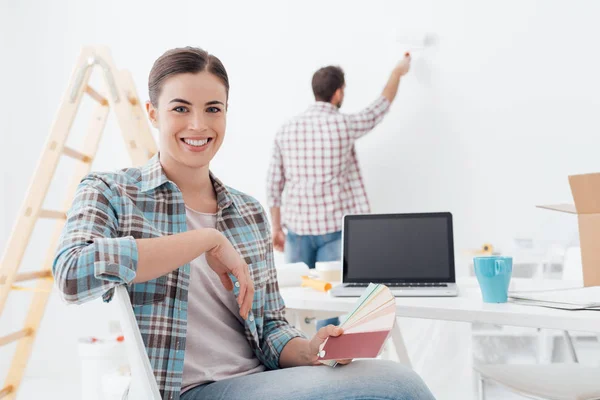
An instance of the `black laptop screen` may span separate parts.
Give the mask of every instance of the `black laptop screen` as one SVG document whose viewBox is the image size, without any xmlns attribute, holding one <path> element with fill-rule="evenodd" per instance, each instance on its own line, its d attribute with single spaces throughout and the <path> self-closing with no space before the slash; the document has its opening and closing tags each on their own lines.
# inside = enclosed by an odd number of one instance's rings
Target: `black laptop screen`
<svg viewBox="0 0 600 400">
<path fill-rule="evenodd" d="M 428 213 L 422 214 L 357 215 L 344 217 L 344 234 L 343 264 L 344 282 L 455 282 L 453 238 L 452 233 L 452 217 L 450 213 Z"/>
</svg>

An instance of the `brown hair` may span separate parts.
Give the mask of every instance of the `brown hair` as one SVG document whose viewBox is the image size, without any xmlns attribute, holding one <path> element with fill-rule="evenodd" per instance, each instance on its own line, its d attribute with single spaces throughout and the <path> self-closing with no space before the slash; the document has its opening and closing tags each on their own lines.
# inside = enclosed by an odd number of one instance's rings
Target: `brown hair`
<svg viewBox="0 0 600 400">
<path fill-rule="evenodd" d="M 229 92 L 229 82 L 227 73 L 221 61 L 215 56 L 210 54 L 201 48 L 189 47 L 172 49 L 167 51 L 156 60 L 150 72 L 148 82 L 149 97 L 152 104 L 156 107 L 158 103 L 158 98 L 160 95 L 164 81 L 171 76 L 184 73 L 198 73 L 206 70 L 221 80 L 225 87 L 227 96 Z"/>
<path fill-rule="evenodd" d="M 318 101 L 330 102 L 336 90 L 337 90 L 343 87 L 345 82 L 343 70 L 339 67 L 335 66 L 328 66 L 322 68 L 315 72 L 312 79 L 312 87 L 315 98 Z"/>
</svg>

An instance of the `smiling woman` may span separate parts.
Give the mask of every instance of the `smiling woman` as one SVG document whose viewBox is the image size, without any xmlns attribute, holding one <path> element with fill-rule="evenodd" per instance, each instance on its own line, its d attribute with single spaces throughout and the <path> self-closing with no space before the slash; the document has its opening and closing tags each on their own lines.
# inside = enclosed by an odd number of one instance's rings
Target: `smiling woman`
<svg viewBox="0 0 600 400">
<path fill-rule="evenodd" d="M 292 393 L 299 399 L 328 398 L 393 398 L 432 399 L 431 394 L 417 375 L 397 364 L 356 362 L 340 368 L 315 369 L 320 345 L 330 336 L 339 336 L 343 331 L 331 325 L 321 329 L 310 341 L 287 322 L 277 282 L 269 224 L 262 206 L 252 197 L 226 186 L 210 172 L 210 163 L 225 138 L 229 81 L 224 67 L 217 58 L 198 48 L 182 48 L 168 51 L 155 62 L 149 77 L 149 100 L 146 105 L 151 122 L 159 132 L 159 153 L 144 166 L 111 173 L 91 173 L 80 183 L 52 266 L 56 282 L 67 302 L 82 303 L 103 295 L 106 302 L 111 299 L 116 285 L 127 285 L 139 327 L 163 399 L 237 398 L 256 399 L 271 398 L 289 398 Z M 340 360 L 343 365 L 351 360 Z"/>
<path fill-rule="evenodd" d="M 191 196 L 192 190 L 185 190 L 190 181 L 201 182 L 190 178 L 199 175 L 208 177 L 208 165 L 223 143 L 226 129 L 226 117 L 229 88 L 228 76 L 224 67 L 219 59 L 200 49 L 187 48 L 170 50 L 156 61 L 149 77 L 149 100 L 146 106 L 151 123 L 159 132 L 160 161 L 167 176 L 176 178 L 175 182 L 182 190 L 186 204 L 198 211 L 216 212 L 215 205 L 211 207 L 196 196 Z M 176 179 L 181 176 L 186 178 Z"/>
</svg>

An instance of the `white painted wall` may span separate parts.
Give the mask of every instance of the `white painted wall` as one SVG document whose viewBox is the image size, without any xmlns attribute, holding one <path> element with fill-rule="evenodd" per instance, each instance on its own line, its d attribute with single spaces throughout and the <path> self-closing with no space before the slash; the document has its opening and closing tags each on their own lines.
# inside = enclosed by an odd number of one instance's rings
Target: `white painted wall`
<svg viewBox="0 0 600 400">
<path fill-rule="evenodd" d="M 489 242 L 508 250 L 515 236 L 569 241 L 577 237 L 576 219 L 533 208 L 538 203 L 570 200 L 567 174 L 598 171 L 600 84 L 600 57 L 596 49 L 600 3 L 589 1 L 407 1 L 333 2 L 327 1 L 265 2 L 148 1 L 142 2 L 73 0 L 58 2 L 0 0 L 0 66 L 2 89 L 0 100 L 0 187 L 2 191 L 0 217 L 0 245 L 3 249 L 82 44 L 105 44 L 111 47 L 117 66 L 131 70 L 142 98 L 146 99 L 146 80 L 153 61 L 167 48 L 188 45 L 201 46 L 220 57 L 230 73 L 231 87 L 228 137 L 212 168 L 228 184 L 254 195 L 264 203 L 266 174 L 272 138 L 279 124 L 311 103 L 310 77 L 319 66 L 339 64 L 346 70 L 347 87 L 344 111 L 356 111 L 377 97 L 403 48 L 396 40 L 397 35 L 437 33 L 438 46 L 415 58 L 412 72 L 402 83 L 397 99 L 385 121 L 357 146 L 374 212 L 453 211 L 457 252 Z M 66 307 L 53 295 L 27 375 L 49 375 L 74 380 L 78 375 L 75 338 L 105 331 L 110 310 L 96 303 L 82 307 Z M 127 166 L 129 161 L 112 119 L 94 167 L 103 170 Z M 0 335 L 17 328 L 29 294 L 16 293 L 0 322 Z M 43 243 L 50 226 L 39 227 L 23 267 L 34 269 L 46 250 Z M 68 165 L 59 168 L 59 182 L 52 187 L 47 203 L 60 205 L 61 184 L 68 178 Z M 0 348 L 0 372 L 3 379 L 9 356 Z M 84 119 L 74 125 L 75 145 L 85 124 Z"/>
</svg>

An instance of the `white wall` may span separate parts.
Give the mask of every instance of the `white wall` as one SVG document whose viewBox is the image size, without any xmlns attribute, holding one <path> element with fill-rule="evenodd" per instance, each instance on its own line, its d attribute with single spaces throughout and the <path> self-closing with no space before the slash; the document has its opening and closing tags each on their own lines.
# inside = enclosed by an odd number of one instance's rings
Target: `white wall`
<svg viewBox="0 0 600 400">
<path fill-rule="evenodd" d="M 567 174 L 598 171 L 600 84 L 600 57 L 596 49 L 600 3 L 589 1 L 395 1 L 347 2 L 307 1 L 267 3 L 259 1 L 231 3 L 194 1 L 163 2 L 81 1 L 50 2 L 23 0 L 16 2 L 0 0 L 0 71 L 2 75 L 0 154 L 2 201 L 0 216 L 0 244 L 3 249 L 82 44 L 105 44 L 111 47 L 117 66 L 131 70 L 142 99 L 146 98 L 146 80 L 153 61 L 167 48 L 188 45 L 201 46 L 220 57 L 230 73 L 231 89 L 228 136 L 212 168 L 224 181 L 265 201 L 265 180 L 271 142 L 279 124 L 311 103 L 310 77 L 319 66 L 338 63 L 346 70 L 347 88 L 344 111 L 359 110 L 378 95 L 403 48 L 395 39 L 399 35 L 438 34 L 438 46 L 416 57 L 412 73 L 402 83 L 397 99 L 385 121 L 357 146 L 374 212 L 391 212 L 448 210 L 454 212 L 456 252 L 490 242 L 507 250 L 515 236 L 570 240 L 577 236 L 575 218 L 534 209 L 535 204 L 552 201 L 570 201 Z M 67 308 L 53 296 L 43 323 L 43 330 L 28 375 L 78 376 L 74 341 L 79 335 L 94 334 L 105 328 L 108 310 L 99 304 Z M 113 120 L 94 167 L 105 171 L 130 164 Z M 0 334 L 17 328 L 19 311 L 28 295 L 12 294 L 9 311 L 0 321 Z M 34 256 L 45 253 L 44 236 L 50 227 L 42 227 L 28 251 L 26 268 L 35 268 Z M 60 183 L 52 187 L 48 202 L 60 204 Z M 9 357 L 0 350 L 0 381 Z M 46 368 L 48 359 L 59 362 L 59 368 Z M 58 171 L 63 182 L 68 175 L 68 166 Z M 78 122 L 73 135 L 77 136 L 86 124 Z"/>
</svg>

